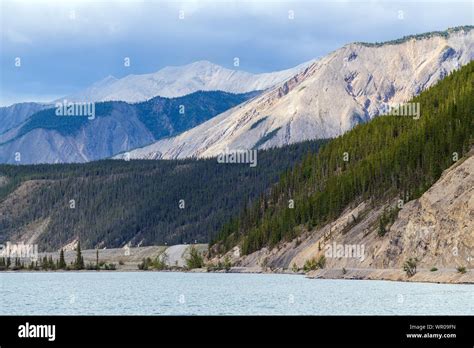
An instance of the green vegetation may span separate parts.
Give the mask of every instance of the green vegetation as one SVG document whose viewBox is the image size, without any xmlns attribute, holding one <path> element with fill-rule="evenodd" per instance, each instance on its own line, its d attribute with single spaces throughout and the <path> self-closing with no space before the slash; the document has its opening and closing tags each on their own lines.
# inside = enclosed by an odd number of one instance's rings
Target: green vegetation
<svg viewBox="0 0 474 348">
<path fill-rule="evenodd" d="M 135 244 L 143 241 L 143 245 L 183 244 L 193 241 L 208 242 L 232 216 L 236 215 L 242 207 L 248 206 L 277 181 L 280 174 L 302 159 L 306 154 L 316 152 L 325 141 L 312 141 L 293 145 L 284 148 L 258 151 L 258 165 L 252 168 L 247 164 L 220 164 L 215 159 L 191 160 L 139 160 L 135 161 L 109 160 L 78 164 L 34 165 L 23 166 L 13 165 L 0 165 L 0 174 L 8 178 L 7 186 L 0 187 L 0 202 L 21 184 L 34 179 L 35 186 L 30 186 L 27 198 L 12 201 L 0 216 L 0 243 L 8 241 L 11 235 L 28 224 L 49 219 L 47 229 L 41 235 L 38 242 L 41 250 L 55 250 L 77 238 L 81 239 L 81 247 L 89 249 L 104 245 L 108 247 L 121 247 L 130 241 Z M 184 200 L 185 208 L 180 210 L 179 201 Z M 71 208 L 70 200 L 75 201 L 75 207 Z"/>
<path fill-rule="evenodd" d="M 116 264 L 112 263 L 107 263 L 102 261 L 98 263 L 96 262 L 95 264 L 90 262 L 85 267 L 86 270 L 98 270 L 96 271 L 103 270 L 116 270 Z M 68 268 L 71 269 L 75 269 L 73 268 Z"/>
<path fill-rule="evenodd" d="M 1 257 L 0 260 L 0 271 L 4 271 L 8 269 L 9 268 L 11 263 L 11 259 L 9 258 Z"/>
<path fill-rule="evenodd" d="M 169 268 L 167 264 L 168 258 L 167 254 L 164 252 L 159 255 L 153 260 L 152 258 L 148 257 L 147 258 L 143 258 L 141 263 L 139 264 L 138 265 L 138 269 L 143 270 L 149 270 L 153 269 L 159 271 L 168 270 Z"/>
<path fill-rule="evenodd" d="M 425 39 L 433 37 L 442 37 L 447 38 L 450 33 L 454 33 L 463 30 L 468 31 L 474 29 L 474 26 L 468 25 L 464 26 L 460 26 L 456 27 L 443 31 L 434 31 L 426 33 L 411 35 L 405 36 L 402 38 L 394 40 L 378 43 L 355 42 L 364 46 L 371 47 L 377 47 L 385 45 L 393 45 L 400 44 L 407 41 L 414 39 L 419 40 Z"/>
<path fill-rule="evenodd" d="M 310 271 L 324 268 L 326 263 L 326 259 L 324 255 L 321 255 L 318 259 L 314 258 L 307 260 L 306 261 L 303 267 L 303 270 L 306 272 Z"/>
<path fill-rule="evenodd" d="M 76 260 L 74 265 L 76 270 L 81 270 L 85 268 L 84 261 L 81 251 L 80 242 L 79 240 L 77 245 L 76 252 Z"/>
<path fill-rule="evenodd" d="M 384 211 L 380 217 L 379 220 L 379 224 L 378 235 L 382 237 L 384 236 L 387 231 L 387 225 L 388 225 L 392 224 L 395 220 L 398 214 L 399 208 L 397 207 L 393 207 L 388 209 L 384 209 Z"/>
<path fill-rule="evenodd" d="M 143 258 L 142 262 L 139 264 L 138 265 L 138 269 L 143 270 L 147 270 L 152 266 L 153 262 L 151 258 L 149 257 L 147 258 Z"/>
<path fill-rule="evenodd" d="M 214 240 L 213 253 L 223 253 L 238 244 L 242 245 L 242 253 L 247 254 L 267 246 L 272 247 L 281 241 L 294 239 L 303 229 L 313 229 L 337 218 L 347 206 L 361 201 L 384 202 L 398 197 L 405 200 L 418 198 L 440 177 L 441 173 L 467 152 L 473 144 L 474 124 L 473 120 L 474 104 L 474 61 L 448 76 L 436 85 L 412 99 L 412 103 L 420 103 L 421 117 L 417 119 L 398 116 L 380 116 L 368 123 L 359 125 L 347 133 L 323 146 L 317 155 L 309 154 L 292 170 L 288 170 L 270 192 L 228 222 Z M 393 219 L 395 210 L 381 221 L 379 234 L 383 235 L 386 231 L 386 221 Z M 294 200 L 294 208 L 289 207 L 289 200 Z M 344 161 L 345 153 L 349 154 L 349 161 Z"/>
<path fill-rule="evenodd" d="M 457 269 L 458 272 L 462 274 L 466 273 L 467 272 L 467 268 L 464 266 L 458 266 Z"/>
<path fill-rule="evenodd" d="M 231 267 L 232 267 L 232 263 L 229 256 L 226 256 L 224 260 L 224 264 L 223 266 L 224 268 L 227 272 L 230 271 Z"/>
<path fill-rule="evenodd" d="M 296 263 L 293 263 L 291 270 L 292 268 L 292 272 L 296 273 L 300 270 L 299 269 Z"/>
<path fill-rule="evenodd" d="M 80 243 L 79 241 L 76 251 L 76 259 L 68 265 L 66 264 L 64 256 L 64 250 L 60 250 L 59 258 L 54 261 L 52 255 L 42 257 L 41 260 L 37 261 L 30 260 L 29 263 L 23 259 L 19 258 L 14 258 L 12 263 L 9 257 L 5 258 L 5 257 L 0 258 L 0 271 L 11 270 L 17 271 L 26 269 L 31 270 L 44 271 L 67 270 L 115 270 L 117 266 L 113 263 L 98 262 L 98 250 L 96 254 L 97 258 L 96 263 L 92 263 L 84 264 L 84 260 L 81 251 Z"/>
<path fill-rule="evenodd" d="M 164 251 L 161 255 L 157 256 L 154 262 L 153 263 L 153 268 L 157 270 L 164 270 L 168 269 L 167 263 L 168 259 L 168 255 Z"/>
<path fill-rule="evenodd" d="M 193 244 L 190 248 L 189 255 L 186 259 L 186 266 L 188 269 L 192 269 L 201 268 L 204 266 L 203 256 L 202 255 Z"/>
<path fill-rule="evenodd" d="M 429 270 L 432 272 L 435 272 L 439 270 L 437 269 L 439 268 L 433 267 Z"/>
<path fill-rule="evenodd" d="M 62 248 L 60 251 L 60 255 L 58 264 L 58 268 L 61 269 L 66 269 L 67 266 L 65 260 L 64 256 L 64 252 Z"/>
<path fill-rule="evenodd" d="M 24 261 L 19 258 L 14 258 L 12 266 L 11 257 L 0 257 L 0 271 L 13 270 L 21 270 L 25 269 L 32 270 L 54 270 L 58 269 L 57 264 L 53 262 L 51 258 L 44 257 L 40 262 L 36 261 L 32 261 L 27 266 Z"/>
<path fill-rule="evenodd" d="M 28 133 L 29 132 L 39 128 L 58 131 L 62 135 L 76 135 L 83 126 L 90 122 L 87 117 L 60 117 L 56 115 L 56 108 L 51 108 L 49 109 L 41 110 L 30 117 L 20 128 L 15 138 L 10 140 L 10 142 Z M 111 103 L 107 107 L 105 103 L 98 103 L 96 106 L 96 115 L 108 114 L 111 110 Z"/>
<path fill-rule="evenodd" d="M 232 264 L 230 257 L 227 254 L 224 259 L 224 262 L 219 261 L 217 264 L 217 265 L 210 263 L 206 266 L 208 271 L 208 272 L 215 271 L 219 271 L 224 270 L 227 272 L 231 270 Z"/>
<path fill-rule="evenodd" d="M 268 119 L 268 116 L 266 116 L 262 118 L 255 122 L 251 125 L 250 130 L 254 129 L 263 122 L 267 119 Z"/>
<path fill-rule="evenodd" d="M 116 270 L 116 264 L 112 263 L 107 264 L 107 262 L 104 266 L 104 270 Z"/>
<path fill-rule="evenodd" d="M 418 259 L 416 258 L 410 258 L 404 262 L 403 269 L 409 278 L 415 275 L 417 271 L 417 267 Z"/>
<path fill-rule="evenodd" d="M 218 91 L 200 91 L 176 98 L 170 98 L 156 97 L 144 102 L 134 104 L 118 101 L 100 102 L 95 104 L 95 119 L 109 116 L 115 111 L 130 115 L 137 115 L 138 118 L 154 136 L 156 140 L 182 132 L 208 120 L 213 117 L 259 94 L 259 91 L 240 94 L 236 94 Z M 52 107 L 36 113 L 26 121 L 12 141 L 35 129 L 44 129 L 55 130 L 65 136 L 75 136 L 87 123 L 94 122 L 86 117 L 61 117 L 56 115 L 56 108 Z M 181 106 L 185 107 L 181 110 Z"/>
<path fill-rule="evenodd" d="M 176 98 L 168 98 L 156 97 L 148 101 L 132 105 L 136 108 L 138 117 L 143 124 L 150 130 L 156 139 L 159 139 L 177 134 L 194 127 L 231 108 L 259 94 L 260 92 L 252 92 L 240 94 L 236 94 L 219 91 L 200 91 Z M 164 126 L 162 119 L 165 117 L 169 120 L 167 126 Z M 181 110 L 181 105 L 185 108 Z"/>
<path fill-rule="evenodd" d="M 253 147 L 253 149 L 257 149 L 258 147 L 262 145 L 266 142 L 274 137 L 278 132 L 281 128 L 282 127 L 279 127 L 266 134 L 256 142 L 256 143 Z"/>
</svg>

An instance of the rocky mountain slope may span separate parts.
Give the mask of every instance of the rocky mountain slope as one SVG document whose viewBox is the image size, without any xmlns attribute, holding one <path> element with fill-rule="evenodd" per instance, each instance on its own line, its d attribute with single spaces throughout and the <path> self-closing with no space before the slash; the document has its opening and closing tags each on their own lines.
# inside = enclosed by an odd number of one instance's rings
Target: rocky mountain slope
<svg viewBox="0 0 474 348">
<path fill-rule="evenodd" d="M 472 282 L 474 278 L 457 273 L 455 269 L 461 266 L 472 269 L 474 265 L 474 152 L 472 150 L 466 157 L 445 171 L 437 182 L 419 198 L 404 204 L 387 234 L 382 237 L 377 233 L 379 219 L 385 209 L 397 201 L 378 206 L 374 209 L 368 201 L 347 209 L 334 221 L 317 229 L 309 231 L 289 242 L 283 243 L 272 249 L 266 248 L 245 256 L 240 256 L 240 248 L 236 247 L 228 254 L 233 261 L 234 265 L 255 270 L 268 267 L 275 269 L 302 269 L 307 261 L 325 255 L 327 260 L 324 269 L 314 273 L 318 276 L 334 278 L 347 277 L 372 277 L 376 279 L 404 279 L 402 269 L 404 262 L 410 258 L 418 258 L 418 268 L 428 270 L 436 266 L 441 272 L 439 281 L 462 279 Z M 345 251 L 348 247 L 351 254 L 328 256 L 327 251 L 340 245 Z M 429 278 L 426 273 L 421 280 L 437 279 L 438 271 L 432 271 Z M 347 276 L 341 272 L 344 267 L 348 271 Z M 373 271 L 384 269 L 389 271 Z M 450 272 L 442 271 L 449 268 Z"/>
<path fill-rule="evenodd" d="M 77 93 L 64 97 L 71 101 L 116 101 L 137 102 L 144 101 L 157 96 L 173 98 L 183 96 L 198 91 L 222 91 L 234 93 L 242 93 L 266 89 L 286 80 L 305 68 L 311 61 L 290 69 L 270 73 L 254 74 L 239 70 L 231 70 L 207 61 L 199 61 L 187 65 L 166 67 L 154 73 L 139 75 L 129 75 L 120 79 L 110 76 Z"/>
<path fill-rule="evenodd" d="M 228 111 L 197 127 L 175 137 L 165 139 L 130 153 L 132 158 L 175 158 L 216 156 L 227 148 L 266 148 L 288 144 L 308 139 L 327 138 L 335 137 L 347 131 L 359 123 L 368 121 L 383 112 L 387 106 L 405 102 L 422 91 L 427 89 L 448 74 L 474 59 L 474 31 L 472 27 L 459 27 L 442 33 L 434 33 L 377 45 L 358 43 L 348 44 L 314 63 L 285 82 L 266 92 L 245 105 Z"/>
<path fill-rule="evenodd" d="M 346 276 L 345 270 L 349 270 L 346 277 L 374 277 L 378 279 L 407 279 L 401 268 L 409 262 L 428 271 L 418 280 L 467 281 L 464 272 L 470 273 L 470 283 L 474 281 L 469 269 L 473 267 L 474 233 L 474 160 L 473 153 L 474 125 L 472 117 L 474 110 L 474 60 L 409 101 L 420 104 L 423 114 L 419 119 L 396 116 L 382 116 L 357 127 L 328 143 L 314 156 L 310 155 L 283 176 L 267 195 L 226 225 L 212 244 L 211 254 L 218 257 L 223 254 L 232 257 L 237 265 L 248 268 L 270 267 L 274 269 L 317 270 L 315 276 L 334 277 Z M 439 278 L 428 275 L 443 269 Z M 372 270 L 391 270 L 394 272 L 381 272 Z"/>
<path fill-rule="evenodd" d="M 212 92 L 197 92 L 178 98 L 167 98 L 157 97 L 141 103 L 131 104 L 123 102 L 107 102 L 95 104 L 95 113 L 93 117 L 80 116 L 58 117 L 54 108 L 39 111 L 18 126 L 0 135 L 0 163 L 19 163 L 23 164 L 46 163 L 85 162 L 109 157 L 118 153 L 142 146 L 162 138 L 178 134 L 203 122 L 255 96 L 257 92 L 238 94 L 216 91 Z"/>
<path fill-rule="evenodd" d="M 0 134 L 1 134 L 19 125 L 35 113 L 46 108 L 50 107 L 50 105 L 30 102 L 20 103 L 14 104 L 10 106 L 0 107 Z"/>
</svg>

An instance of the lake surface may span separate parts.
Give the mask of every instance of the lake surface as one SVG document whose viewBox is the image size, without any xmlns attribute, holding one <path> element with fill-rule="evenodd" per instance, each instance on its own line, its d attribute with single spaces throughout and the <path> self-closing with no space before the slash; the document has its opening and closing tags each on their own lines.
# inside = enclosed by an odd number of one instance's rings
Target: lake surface
<svg viewBox="0 0 474 348">
<path fill-rule="evenodd" d="M 474 315 L 474 285 L 462 285 L 394 282 L 366 280 L 322 280 L 308 279 L 299 275 L 149 272 L 33 272 L 29 273 L 0 273 L 0 315 L 185 315 L 385 315 Z"/>
</svg>

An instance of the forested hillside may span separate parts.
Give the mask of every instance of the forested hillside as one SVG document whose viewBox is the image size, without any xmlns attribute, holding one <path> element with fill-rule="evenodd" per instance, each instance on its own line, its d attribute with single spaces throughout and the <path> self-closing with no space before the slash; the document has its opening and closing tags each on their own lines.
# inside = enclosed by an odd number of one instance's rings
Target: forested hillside
<svg viewBox="0 0 474 348">
<path fill-rule="evenodd" d="M 266 246 L 273 246 L 282 240 L 290 240 L 298 235 L 298 226 L 304 226 L 310 229 L 333 220 L 351 203 L 368 199 L 376 202 L 398 197 L 405 202 L 417 198 L 439 178 L 443 170 L 465 154 L 473 143 L 474 127 L 474 61 L 466 66 L 450 75 L 433 87 L 414 98 L 411 102 L 420 103 L 421 115 L 420 119 L 404 116 L 381 116 L 366 124 L 361 125 L 325 145 L 317 155 L 310 154 L 292 170 L 285 174 L 266 197 L 262 198 L 250 209 L 243 211 L 239 217 L 226 224 L 214 242 L 218 245 L 213 249 L 223 252 L 240 243 L 243 253 L 247 254 Z"/>
<path fill-rule="evenodd" d="M 0 243 L 15 238 L 34 235 L 42 250 L 54 250 L 80 237 L 82 248 L 105 247 L 119 247 L 131 241 L 133 245 L 167 244 L 197 242 L 208 242 L 222 226 L 246 204 L 257 197 L 278 180 L 280 174 L 300 160 L 309 152 L 314 153 L 324 141 L 311 141 L 279 149 L 259 151 L 257 166 L 252 168 L 248 164 L 232 164 L 218 163 L 215 158 L 203 160 L 145 160 L 135 161 L 109 160 L 80 164 L 34 165 L 24 166 L 0 165 L 0 191 Z"/>
</svg>

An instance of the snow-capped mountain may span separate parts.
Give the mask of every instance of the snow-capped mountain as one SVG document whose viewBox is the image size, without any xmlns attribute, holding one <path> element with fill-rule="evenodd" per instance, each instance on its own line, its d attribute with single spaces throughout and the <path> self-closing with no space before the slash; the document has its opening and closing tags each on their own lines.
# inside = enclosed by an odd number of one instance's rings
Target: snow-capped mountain
<svg viewBox="0 0 474 348">
<path fill-rule="evenodd" d="M 284 145 L 309 139 L 336 137 L 361 122 L 365 122 L 378 115 L 386 104 L 402 103 L 434 84 L 452 71 L 474 59 L 474 27 L 459 27 L 448 31 L 424 34 L 380 44 L 355 43 L 346 45 L 314 63 L 288 80 L 263 94 L 175 137 L 164 139 L 142 148 L 130 152 L 130 158 L 163 158 L 208 157 L 215 156 L 227 149 L 239 149 L 266 148 Z"/>
<path fill-rule="evenodd" d="M 198 61 L 188 65 L 173 67 L 166 67 L 154 73 L 138 75 L 129 75 L 120 79 L 109 76 L 82 91 L 64 98 L 70 101 L 115 101 L 138 102 L 147 100 L 156 96 L 172 98 L 186 95 L 198 91 L 213 91 L 217 90 L 234 93 L 243 93 L 260 90 L 264 90 L 288 79 L 312 63 L 313 61 L 305 63 L 290 69 L 270 73 L 254 74 L 238 70 L 231 70 L 207 61 Z"/>
</svg>

